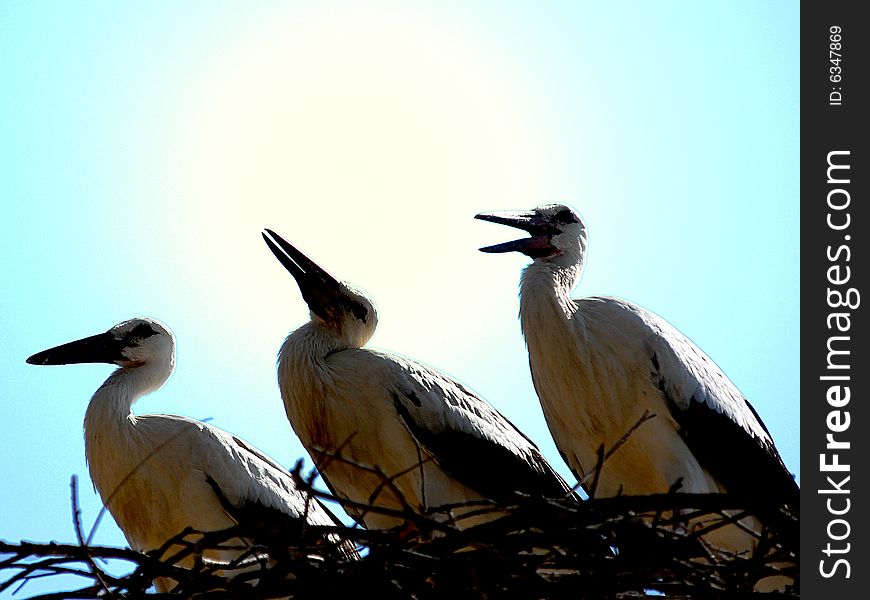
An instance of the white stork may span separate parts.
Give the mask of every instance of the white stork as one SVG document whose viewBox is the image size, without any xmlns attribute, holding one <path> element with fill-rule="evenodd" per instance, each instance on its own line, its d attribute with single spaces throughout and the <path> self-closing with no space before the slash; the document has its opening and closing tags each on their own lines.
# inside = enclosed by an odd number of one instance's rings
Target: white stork
<svg viewBox="0 0 870 600">
<path fill-rule="evenodd" d="M 300 531 L 304 524 L 333 526 L 339 523 L 327 509 L 298 490 L 291 475 L 276 462 L 236 436 L 205 423 L 181 416 L 161 414 L 134 415 L 132 403 L 163 386 L 175 367 L 175 342 L 172 333 L 161 323 L 151 318 L 135 318 L 118 324 L 106 332 L 42 351 L 26 359 L 33 365 L 58 365 L 80 363 L 111 363 L 119 366 L 93 395 L 85 413 L 84 434 L 87 460 L 93 484 L 132 548 L 145 552 L 157 549 L 187 528 L 202 532 L 220 531 L 237 524 L 284 524 L 288 531 Z M 236 548 L 203 552 L 204 558 L 226 563 L 238 557 L 254 540 L 237 538 L 226 543 Z M 173 584 L 159 579 L 155 584 L 160 591 L 167 591 Z M 189 556 L 178 565 L 191 567 L 195 557 Z M 343 548 L 344 555 L 354 555 L 353 549 Z M 167 556 L 181 548 L 173 547 Z"/>
<path fill-rule="evenodd" d="M 481 501 L 509 503 L 520 494 L 536 497 L 564 497 L 572 493 L 535 446 L 522 432 L 480 397 L 452 378 L 401 356 L 362 348 L 375 332 L 378 317 L 373 303 L 362 291 L 337 280 L 272 231 L 266 230 L 263 236 L 275 256 L 294 277 L 310 310 L 310 321 L 289 334 L 281 348 L 278 361 L 278 379 L 288 418 L 331 490 L 340 497 L 358 503 L 397 510 L 411 510 L 421 514 L 444 505 Z M 404 524 L 402 518 L 358 510 L 352 515 L 370 529 L 385 529 Z M 499 516 L 494 512 L 469 518 L 464 510 L 457 510 L 455 524 L 462 528 Z"/>
<path fill-rule="evenodd" d="M 656 416 L 638 426 L 604 464 L 599 473 L 596 496 L 662 494 L 674 488 L 691 493 L 729 492 L 767 498 L 799 510 L 799 489 L 780 456 L 769 433 L 752 406 L 712 360 L 691 341 L 662 318 L 626 300 L 612 297 L 588 297 L 576 301 L 568 296 L 581 277 L 587 246 L 587 231 L 578 213 L 565 205 L 545 205 L 526 212 L 480 213 L 475 218 L 523 229 L 532 236 L 480 249 L 492 253 L 519 251 L 534 260 L 522 273 L 520 288 L 520 320 L 528 349 L 533 382 L 554 440 L 574 474 L 588 486 L 595 475 L 599 445 L 611 450 L 648 413 Z M 752 549 L 752 539 L 732 529 L 714 540 L 727 550 L 740 551 Z"/>
</svg>

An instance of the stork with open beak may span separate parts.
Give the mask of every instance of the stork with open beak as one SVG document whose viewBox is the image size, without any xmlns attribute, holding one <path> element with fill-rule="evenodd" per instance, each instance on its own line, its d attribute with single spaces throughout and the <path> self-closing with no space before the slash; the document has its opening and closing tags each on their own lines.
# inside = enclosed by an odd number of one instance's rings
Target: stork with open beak
<svg viewBox="0 0 870 600">
<path fill-rule="evenodd" d="M 515 501 L 519 495 L 538 497 L 565 497 L 572 492 L 543 457 L 537 447 L 497 410 L 456 380 L 414 361 L 392 354 L 363 348 L 374 333 L 378 319 L 374 304 L 362 291 L 336 279 L 275 233 L 267 229 L 263 236 L 269 248 L 296 281 L 310 311 L 310 321 L 289 334 L 279 351 L 278 378 L 287 416 L 330 489 L 340 497 L 359 504 L 432 515 L 441 506 L 487 500 L 501 505 Z M 386 529 L 404 524 L 402 517 L 349 508 L 351 515 L 371 529 Z M 468 512 L 456 509 L 454 524 L 462 529 L 497 516 L 495 512 L 469 517 Z"/>
<path fill-rule="evenodd" d="M 621 298 L 607 297 L 569 298 L 581 276 L 587 247 L 587 230 L 580 216 L 568 206 L 552 204 L 521 212 L 480 213 L 476 218 L 525 230 L 531 237 L 482 248 L 486 253 L 521 252 L 534 260 L 522 273 L 520 285 L 520 321 L 528 349 L 533 382 L 555 443 L 577 478 L 589 485 L 598 462 L 598 448 L 611 449 L 647 414 L 656 415 L 636 428 L 601 467 L 595 492 L 597 496 L 663 494 L 674 488 L 691 493 L 728 492 L 768 498 L 799 511 L 799 489 L 782 460 L 765 425 L 751 405 L 714 362 L 691 341 L 662 318 Z M 730 551 L 751 550 L 754 540 L 731 529 L 728 540 L 722 535 L 715 539 Z"/>
<path fill-rule="evenodd" d="M 164 386 L 175 366 L 175 340 L 168 328 L 152 318 L 136 318 L 123 322 L 102 333 L 39 352 L 26 360 L 33 365 L 62 365 L 80 363 L 107 363 L 119 365 L 92 397 L 85 413 L 84 430 L 86 456 L 92 481 L 103 502 L 133 549 L 145 552 L 157 549 L 189 527 L 200 532 L 221 531 L 236 525 L 278 525 L 301 536 L 306 525 L 334 526 L 340 523 L 323 505 L 298 490 L 290 473 L 273 460 L 234 435 L 200 421 L 181 416 L 161 414 L 134 415 L 131 407 L 139 398 Z M 226 564 L 238 557 L 256 540 L 237 538 L 226 543 L 233 548 L 206 550 L 201 556 Z M 159 591 L 168 591 L 175 584 L 159 579 L 154 582 Z M 190 568 L 196 558 L 190 554 L 178 565 Z M 353 547 L 341 547 L 345 556 L 355 556 Z M 170 556 L 182 547 L 174 545 L 165 556 Z"/>
</svg>

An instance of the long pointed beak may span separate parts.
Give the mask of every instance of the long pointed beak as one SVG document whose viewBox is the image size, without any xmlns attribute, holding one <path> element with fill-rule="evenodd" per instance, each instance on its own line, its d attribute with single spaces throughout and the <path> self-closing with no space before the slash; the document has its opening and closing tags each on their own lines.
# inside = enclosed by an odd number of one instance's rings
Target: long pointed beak
<svg viewBox="0 0 870 600">
<path fill-rule="evenodd" d="M 262 234 L 266 244 L 282 265 L 287 269 L 297 282 L 304 300 L 312 311 L 323 319 L 328 319 L 328 308 L 337 301 L 340 290 L 340 282 L 306 256 L 300 251 L 273 231 L 266 228 Z"/>
<path fill-rule="evenodd" d="M 124 359 L 121 353 L 124 346 L 122 341 L 118 340 L 111 334 L 106 332 L 54 347 L 35 354 L 28 358 L 26 362 L 35 365 L 57 365 L 91 363 L 106 363 L 113 364 Z"/>
<path fill-rule="evenodd" d="M 550 236 L 559 232 L 552 225 L 543 219 L 535 211 L 497 211 L 499 212 L 478 213 L 474 218 L 524 230 L 531 234 L 531 238 L 523 238 L 503 243 L 480 248 L 480 251 L 490 253 L 501 253 L 513 251 L 517 251 L 532 257 L 545 256 L 549 254 L 554 250 L 550 243 Z"/>
<path fill-rule="evenodd" d="M 533 211 L 499 211 L 495 212 L 485 212 L 475 215 L 475 219 L 477 219 L 505 225 L 525 230 L 534 235 L 546 231 L 550 231 L 550 226 Z"/>
</svg>

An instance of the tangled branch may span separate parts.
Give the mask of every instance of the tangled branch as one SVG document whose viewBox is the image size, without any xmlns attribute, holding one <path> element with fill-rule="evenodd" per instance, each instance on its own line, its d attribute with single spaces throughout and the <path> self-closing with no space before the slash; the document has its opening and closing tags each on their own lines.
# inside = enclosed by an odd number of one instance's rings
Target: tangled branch
<svg viewBox="0 0 870 600">
<path fill-rule="evenodd" d="M 302 476 L 299 463 L 293 471 L 300 489 L 315 497 L 336 502 L 352 510 L 378 512 L 402 518 L 414 526 L 396 531 L 371 531 L 359 527 L 307 526 L 301 532 L 253 531 L 239 527 L 208 533 L 185 530 L 159 549 L 147 554 L 124 548 L 90 546 L 79 532 L 79 544 L 0 542 L 0 591 L 17 590 L 33 579 L 57 578 L 67 589 L 32 596 L 30 600 L 52 600 L 56 598 L 142 598 L 157 576 L 178 582 L 171 597 L 303 598 L 361 594 L 389 599 L 566 598 L 716 598 L 750 593 L 757 581 L 773 576 L 788 576 L 796 581 L 785 596 L 799 597 L 798 516 L 785 508 L 727 495 L 674 493 L 645 496 L 599 498 L 579 503 L 572 499 L 519 498 L 510 507 L 483 503 L 437 507 L 424 514 L 351 502 L 314 487 L 314 475 Z M 715 528 L 735 523 L 751 514 L 765 524 L 753 556 L 737 556 L 711 547 L 702 537 Z M 230 565 L 201 559 L 203 550 L 221 547 L 239 537 L 269 541 L 250 549 Z M 453 516 L 456 508 L 498 511 L 503 517 L 468 529 L 456 528 Z M 341 542 L 362 549 L 361 559 L 336 550 Z M 198 558 L 190 570 L 175 565 L 188 557 Z M 711 523 L 703 529 L 692 530 L 689 523 Z M 74 520 L 80 518 L 73 486 Z"/>
</svg>

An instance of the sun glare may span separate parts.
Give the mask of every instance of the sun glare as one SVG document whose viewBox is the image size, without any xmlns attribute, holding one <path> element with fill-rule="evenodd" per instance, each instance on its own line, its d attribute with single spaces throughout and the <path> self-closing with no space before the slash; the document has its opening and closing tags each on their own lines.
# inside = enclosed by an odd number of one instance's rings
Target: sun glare
<svg viewBox="0 0 870 600">
<path fill-rule="evenodd" d="M 442 294 L 420 295 L 413 291 L 435 285 L 449 273 L 451 286 L 478 285 L 483 275 L 457 268 L 476 254 L 481 228 L 472 218 L 476 211 L 493 208 L 494 201 L 506 207 L 524 206 L 537 197 L 545 174 L 540 164 L 530 105 L 521 88 L 508 84 L 509 67 L 459 36 L 419 23 L 346 14 L 308 22 L 303 29 L 276 28 L 250 43 L 232 68 L 215 69 L 188 93 L 201 97 L 194 114 L 185 114 L 184 193 L 209 253 L 202 260 L 219 261 L 227 276 L 220 284 L 224 300 L 250 306 L 249 294 L 262 300 L 264 280 L 275 283 L 276 305 L 262 308 L 263 319 L 274 319 L 277 310 L 286 310 L 293 290 L 289 277 L 283 282 L 257 233 L 264 227 L 272 227 L 337 275 L 366 288 L 390 318 L 382 321 L 381 336 L 394 324 L 398 337 L 423 315 L 451 309 Z M 238 282 L 243 276 L 258 280 L 259 293 Z M 475 300 L 464 297 L 457 306 L 467 306 Z M 435 332 L 444 321 L 430 324 Z"/>
</svg>

